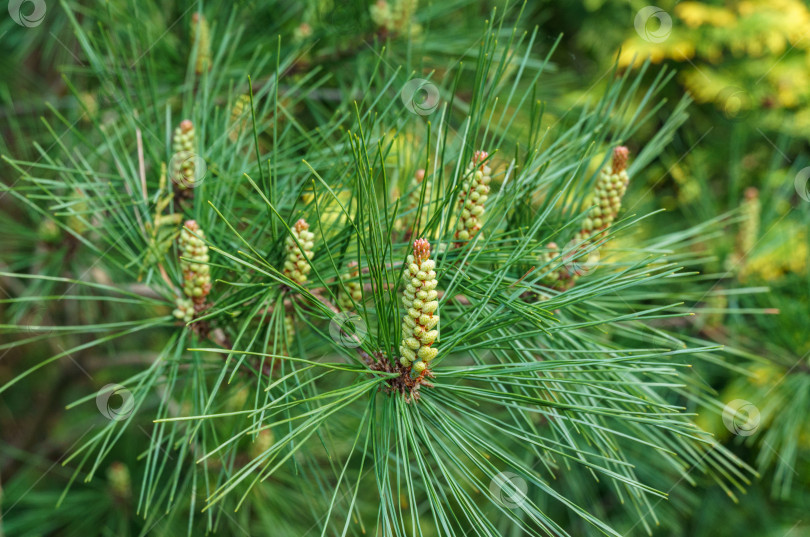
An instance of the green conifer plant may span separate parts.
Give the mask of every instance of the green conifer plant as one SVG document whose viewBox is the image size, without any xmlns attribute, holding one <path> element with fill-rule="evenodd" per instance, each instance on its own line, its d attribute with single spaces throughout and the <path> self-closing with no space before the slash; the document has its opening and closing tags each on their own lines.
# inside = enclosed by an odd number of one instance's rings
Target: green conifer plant
<svg viewBox="0 0 810 537">
<path fill-rule="evenodd" d="M 439 352 L 433 346 L 439 336 L 438 325 L 439 321 L 438 306 L 438 297 L 435 261 L 430 258 L 430 243 L 424 239 L 417 239 L 413 246 L 413 254 L 408 255 L 403 276 L 403 305 L 407 310 L 402 322 L 402 334 L 400 348 L 400 364 L 406 368 L 410 368 L 412 378 L 422 377 L 428 372 L 430 363 Z"/>
<path fill-rule="evenodd" d="M 628 147 L 620 146 L 613 150 L 611 160 L 600 172 L 597 179 L 592 202 L 593 207 L 585 218 L 579 231 L 572 240 L 574 247 L 572 251 L 564 254 L 565 264 L 545 276 L 545 282 L 552 287 L 560 289 L 570 288 L 589 267 L 592 258 L 598 257 L 598 246 L 593 245 L 606 237 L 608 228 L 618 217 L 623 197 L 630 181 L 626 171 L 629 155 Z M 559 247 L 554 241 L 546 245 L 547 251 L 542 258 L 545 263 L 552 263 L 560 254 Z"/>
<path fill-rule="evenodd" d="M 198 312 L 206 308 L 207 297 L 211 288 L 208 247 L 205 243 L 205 235 L 195 220 L 188 220 L 181 231 L 178 244 L 180 252 L 180 266 L 183 277 L 183 291 L 185 298 L 178 298 L 177 307 L 173 313 L 175 317 L 189 323 Z"/>
<path fill-rule="evenodd" d="M 182 121 L 174 131 L 172 146 L 173 152 L 171 160 L 171 178 L 174 185 L 176 195 L 180 198 L 188 198 L 192 196 L 196 181 L 195 157 L 196 143 L 194 125 L 189 119 Z"/>
<path fill-rule="evenodd" d="M 210 29 L 208 21 L 201 13 L 197 12 L 192 15 L 191 33 L 192 47 L 196 46 L 195 71 L 199 75 L 210 70 L 212 61 L 211 56 L 211 46 Z"/>
<path fill-rule="evenodd" d="M 351 51 L 319 41 L 301 62 L 301 41 L 269 40 L 256 19 L 291 37 L 301 17 L 279 18 L 283 5 L 205 5 L 211 43 L 227 43 L 202 70 L 189 54 L 169 54 L 182 35 L 159 6 L 123 0 L 119 9 L 82 10 L 136 50 L 147 50 L 151 40 L 122 23 L 123 13 L 137 12 L 174 38 L 135 64 L 119 60 L 119 43 L 91 36 L 66 6 L 93 75 L 108 78 L 110 63 L 128 73 L 139 95 L 114 104 L 114 129 L 95 116 L 87 127 L 60 123 L 71 143 L 59 143 L 40 161 L 7 159 L 21 180 L 4 190 L 17 204 L 65 229 L 59 217 L 94 215 L 88 222 L 105 222 L 78 236 L 68 274 L 59 263 L 18 266 L 1 274 L 20 286 L 11 300 L 23 313 L 1 329 L 16 336 L 3 349 L 39 349 L 13 364 L 14 375 L 0 386 L 4 398 L 70 357 L 86 365 L 90 348 L 108 359 L 72 389 L 79 394 L 66 415 L 65 475 L 54 475 L 63 506 L 76 508 L 107 496 L 90 488 L 112 462 L 127 459 L 133 495 L 116 494 L 134 514 L 124 521 L 145 535 L 249 534 L 287 537 L 312 535 L 618 535 L 653 527 L 668 489 L 694 475 L 734 496 L 750 481 L 751 469 L 693 422 L 694 413 L 717 409 L 717 401 L 687 366 L 702 359 L 722 364 L 726 356 L 713 343 L 693 338 L 670 350 L 641 345 L 653 320 L 685 314 L 677 307 L 683 288 L 699 294 L 711 283 L 682 268 L 697 263 L 691 244 L 716 222 L 654 236 L 568 285 L 550 286 L 544 276 L 567 262 L 563 254 L 548 257 L 548 243 L 564 244 L 584 229 L 585 254 L 637 227 L 645 215 L 618 215 L 622 196 L 634 193 L 625 176 L 627 151 L 614 152 L 609 171 L 594 173 L 598 154 L 626 144 L 637 147 L 634 175 L 660 155 L 685 119 L 686 99 L 666 110 L 656 96 L 671 77 L 663 73 L 643 95 L 633 75 L 617 75 L 573 113 L 551 121 L 538 103 L 556 43 L 542 43 L 536 30 L 522 33 L 518 8 L 480 19 L 484 30 L 457 27 L 452 44 L 436 47 L 434 25 L 453 24 L 452 6 L 397 2 L 394 47 L 375 42 Z M 180 116 L 194 119 L 172 140 L 188 151 L 190 131 L 205 151 L 213 179 L 195 187 L 193 196 L 175 196 L 161 175 L 169 148 L 166 138 Z M 406 175 L 423 168 L 432 192 L 409 237 L 401 233 L 402 206 L 387 194 L 393 191 L 392 151 L 405 144 L 395 171 Z M 415 74 L 440 69 L 431 81 L 442 102 L 427 119 L 404 104 L 399 91 Z M 25 323 L 28 303 L 55 296 L 53 325 Z M 101 378 L 124 388 L 128 403 L 125 413 L 110 414 Z M 233 98 L 244 93 L 248 132 L 231 140 Z M 155 247 L 155 230 L 185 220 L 176 249 Z M 64 534 L 79 534 L 100 515 L 57 521 Z M 634 134 L 643 119 L 658 121 L 656 135 L 639 146 Z M 363 2 L 360 35 L 382 35 Z M 336 3 L 311 31 L 329 37 L 327 23 L 341 15 Z M 349 292 L 355 307 L 350 317 L 342 309 L 341 291 Z M 592 213 L 590 187 L 595 183 L 600 226 Z M 134 365 L 118 359 L 124 350 L 141 353 Z M 526 294 L 548 294 L 544 301 L 525 301 Z M 93 419 L 70 421 L 83 410 Z M 71 197 L 81 191 L 83 208 Z"/>
<path fill-rule="evenodd" d="M 307 281 L 309 272 L 311 271 L 311 262 L 313 257 L 314 235 L 309 229 L 309 224 L 303 219 L 299 219 L 293 226 L 290 231 L 290 235 L 285 239 L 286 258 L 284 265 L 284 274 L 297 284 L 304 285 Z"/>
<path fill-rule="evenodd" d="M 460 213 L 455 236 L 458 240 L 457 246 L 474 238 L 481 228 L 481 223 L 485 210 L 485 205 L 490 189 L 489 184 L 491 180 L 491 169 L 485 162 L 489 155 L 484 151 L 476 151 L 466 169 L 465 177 L 458 198 L 458 204 Z"/>
</svg>

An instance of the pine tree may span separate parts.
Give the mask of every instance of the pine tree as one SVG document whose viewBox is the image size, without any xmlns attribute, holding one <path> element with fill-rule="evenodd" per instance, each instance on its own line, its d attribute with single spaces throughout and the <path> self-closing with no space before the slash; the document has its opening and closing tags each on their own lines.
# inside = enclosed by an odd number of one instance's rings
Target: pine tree
<svg viewBox="0 0 810 537">
<path fill-rule="evenodd" d="M 635 74 L 616 75 L 576 112 L 548 118 L 539 99 L 557 41 L 537 57 L 538 31 L 521 32 L 520 8 L 491 11 L 471 40 L 466 27 L 454 27 L 453 42 L 443 47 L 442 25 L 456 19 L 451 7 L 402 0 L 359 5 L 321 2 L 277 16 L 280 5 L 206 6 L 182 14 L 177 28 L 160 6 L 120 0 L 107 9 L 82 11 L 110 33 L 90 33 L 69 4 L 62 5 L 87 59 L 82 84 L 122 88 L 113 104 L 82 127 L 61 116 L 48 130 L 66 133 L 37 160 L 5 158 L 20 179 L 3 189 L 21 208 L 49 225 L 47 258 L 40 264 L 10 263 L 1 275 L 16 285 L 3 332 L 19 334 L 2 348 L 19 350 L 54 342 L 45 360 L 22 362 L 0 393 L 9 395 L 68 359 L 97 351 L 105 358 L 61 421 L 78 432 L 62 462 L 73 472 L 52 499 L 64 508 L 52 523 L 67 536 L 99 524 L 103 506 L 125 506 L 118 524 L 141 534 L 362 535 L 633 535 L 666 521 L 667 490 L 696 474 L 734 497 L 754 472 L 693 422 L 693 412 L 718 412 L 718 402 L 688 368 L 694 361 L 725 362 L 719 346 L 693 338 L 662 347 L 652 320 L 680 316 L 679 297 L 712 286 L 690 270 L 700 257 L 689 245 L 719 225 L 717 221 L 653 237 L 631 249 L 615 246 L 645 219 L 633 211 L 633 181 L 664 149 L 686 117 L 687 98 L 668 109 L 655 97 L 672 76 L 664 71 L 641 95 Z M 106 419 L 88 425 L 71 417 L 94 404 Z M 119 350 L 149 350 L 133 367 L 117 359 Z M 644 121 L 661 121 L 655 137 L 633 137 Z M 324 22 L 361 25 L 339 40 Z M 251 30 L 271 19 L 281 40 Z M 583 272 L 571 268 L 599 251 L 598 262 Z M 122 22 L 134 12 L 148 32 Z M 45 321 L 32 318 L 37 303 L 46 303 Z M 127 49 L 142 53 L 134 63 L 122 56 Z M 106 476 L 110 490 L 89 488 Z M 458 7 L 477 14 L 473 1 Z"/>
</svg>

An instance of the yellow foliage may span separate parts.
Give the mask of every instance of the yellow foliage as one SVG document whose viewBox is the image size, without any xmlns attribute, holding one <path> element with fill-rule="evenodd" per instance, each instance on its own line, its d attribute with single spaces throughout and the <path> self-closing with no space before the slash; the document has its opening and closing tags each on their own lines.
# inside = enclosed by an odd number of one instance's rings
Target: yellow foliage
<svg viewBox="0 0 810 537">
<path fill-rule="evenodd" d="M 683 2 L 675 7 L 675 14 L 679 17 L 689 26 L 694 28 L 705 24 L 709 24 L 713 26 L 720 27 L 730 26 L 737 21 L 737 17 L 729 10 L 724 8 L 709 6 L 696 2 Z"/>
<path fill-rule="evenodd" d="M 696 1 L 681 2 L 672 10 L 673 24 L 669 35 L 659 42 L 650 42 L 634 32 L 623 44 L 619 62 L 620 67 L 635 67 L 648 58 L 654 63 L 669 61 L 689 64 L 690 71 L 682 71 L 682 80 L 698 102 L 713 102 L 724 110 L 728 105 L 723 90 L 732 87 L 742 87 L 753 93 L 756 87 L 757 98 L 747 97 L 749 101 L 766 102 L 773 107 L 788 108 L 800 108 L 810 101 L 810 39 L 805 39 L 810 32 L 810 6 L 800 0 L 750 0 L 719 7 Z M 700 68 L 700 61 L 718 66 L 718 68 Z M 741 103 L 742 109 L 749 109 L 754 103 Z M 733 59 L 746 60 L 742 63 L 727 61 Z M 764 78 L 769 84 L 759 84 Z"/>
<path fill-rule="evenodd" d="M 776 280 L 788 273 L 804 274 L 807 269 L 808 247 L 808 239 L 806 231 L 792 227 L 788 229 L 774 229 L 775 240 L 771 240 L 766 243 L 760 243 L 747 260 L 741 270 L 739 277 L 741 281 L 752 277 L 766 281 Z"/>
<path fill-rule="evenodd" d="M 783 376 L 784 372 L 772 365 L 767 364 L 763 365 L 754 365 L 751 370 L 752 375 L 749 379 L 752 384 L 759 387 L 767 386 L 771 386 Z"/>
</svg>

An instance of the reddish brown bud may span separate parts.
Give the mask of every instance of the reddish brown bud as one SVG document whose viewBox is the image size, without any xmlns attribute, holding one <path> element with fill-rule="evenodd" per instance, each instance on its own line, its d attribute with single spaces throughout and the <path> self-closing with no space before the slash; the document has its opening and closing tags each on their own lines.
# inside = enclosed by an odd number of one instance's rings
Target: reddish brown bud
<svg viewBox="0 0 810 537">
<path fill-rule="evenodd" d="M 427 239 L 417 239 L 414 243 L 414 259 L 417 264 L 421 264 L 423 261 L 428 259 L 430 255 L 430 245 Z"/>
<path fill-rule="evenodd" d="M 309 224 L 302 218 L 297 221 L 294 225 L 294 229 L 298 232 L 309 229 Z"/>
<path fill-rule="evenodd" d="M 475 151 L 474 155 L 473 156 L 473 161 L 474 165 L 476 165 L 482 162 L 487 158 L 489 157 L 488 152 L 478 150 L 480 151 Z"/>
<path fill-rule="evenodd" d="M 613 157 L 612 168 L 613 173 L 619 173 L 627 168 L 627 163 L 629 156 L 629 149 L 624 146 L 619 146 L 614 149 L 613 153 Z"/>
</svg>

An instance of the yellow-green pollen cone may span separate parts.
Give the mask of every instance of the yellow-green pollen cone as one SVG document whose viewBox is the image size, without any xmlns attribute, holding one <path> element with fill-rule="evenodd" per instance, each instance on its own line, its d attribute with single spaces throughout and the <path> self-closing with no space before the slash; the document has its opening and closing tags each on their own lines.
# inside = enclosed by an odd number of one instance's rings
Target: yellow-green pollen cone
<svg viewBox="0 0 810 537">
<path fill-rule="evenodd" d="M 425 239 L 417 239 L 414 243 L 413 254 L 408 256 L 403 276 L 406 286 L 403 292 L 403 304 L 407 310 L 402 322 L 402 338 L 400 348 L 400 362 L 403 367 L 411 368 L 411 376 L 415 378 L 423 374 L 439 351 L 432 346 L 438 337 L 437 327 L 439 322 L 437 283 L 434 260 L 430 259 L 430 243 Z"/>
<path fill-rule="evenodd" d="M 285 315 L 284 320 L 284 326 L 286 334 L 288 344 L 292 343 L 295 335 L 295 325 L 293 317 L 290 315 Z"/>
<path fill-rule="evenodd" d="M 196 176 L 195 163 L 195 130 L 193 124 L 190 120 L 186 119 L 181 122 L 174 132 L 172 149 L 174 153 L 171 162 L 172 167 L 171 174 L 171 178 L 179 190 L 185 190 L 190 188 L 194 188 Z"/>
<path fill-rule="evenodd" d="M 129 498 L 132 492 L 130 471 L 126 465 L 117 461 L 110 464 L 106 472 L 108 482 L 112 491 L 116 498 L 123 499 Z"/>
<path fill-rule="evenodd" d="M 204 241 L 205 235 L 195 220 L 187 220 L 184 225 L 179 238 L 180 260 L 180 265 L 183 275 L 183 292 L 186 297 L 177 299 L 177 307 L 174 311 L 174 316 L 187 322 L 192 320 L 196 311 L 204 306 L 211 288 L 208 248 Z"/>
<path fill-rule="evenodd" d="M 174 317 L 187 323 L 192 321 L 196 312 L 193 301 L 189 298 L 180 297 L 176 299 L 176 307 L 173 313 Z"/>
<path fill-rule="evenodd" d="M 597 181 L 591 210 L 574 239 L 578 245 L 572 253 L 566 254 L 566 264 L 543 277 L 544 285 L 560 290 L 570 289 L 583 273 L 589 262 L 588 256 L 595 256 L 596 252 L 584 253 L 591 241 L 601 238 L 618 216 L 623 198 L 629 183 L 629 177 L 627 173 L 627 166 L 629 151 L 627 147 L 619 146 L 614 149 L 611 161 L 601 170 Z M 551 263 L 561 254 L 557 243 L 547 243 L 547 251 L 541 254 L 541 258 L 544 263 Z"/>
<path fill-rule="evenodd" d="M 581 229 L 577 236 L 580 241 L 588 239 L 599 232 L 604 232 L 616 219 L 621 208 L 621 203 L 629 182 L 629 177 L 626 169 L 629 156 L 628 147 L 620 146 L 614 149 L 612 161 L 602 169 L 597 180 L 593 202 L 594 207 L 584 221 Z"/>
<path fill-rule="evenodd" d="M 387 32 L 396 34 L 403 33 L 414 36 L 421 32 L 421 26 L 412 20 L 418 6 L 418 0 L 392 0 L 389 2 L 386 0 L 377 0 L 370 8 L 370 15 L 373 22 L 379 27 Z"/>
<path fill-rule="evenodd" d="M 484 151 L 476 151 L 467 167 L 458 200 L 460 213 L 455 236 L 457 240 L 457 246 L 474 238 L 482 226 L 482 218 L 485 211 L 485 205 L 490 191 L 491 173 L 490 167 L 482 163 L 489 155 Z"/>
<path fill-rule="evenodd" d="M 201 13 L 194 13 L 192 17 L 191 34 L 191 47 L 197 42 L 197 53 L 195 67 L 195 72 L 199 75 L 206 71 L 210 70 L 212 64 L 211 55 L 210 28 L 206 19 Z"/>
<path fill-rule="evenodd" d="M 743 218 L 740 224 L 738 239 L 738 245 L 740 256 L 744 257 L 750 254 L 758 240 L 760 228 L 761 210 L 761 205 L 757 188 L 750 187 L 745 190 L 744 197 L 740 211 Z"/>
<path fill-rule="evenodd" d="M 241 134 L 247 130 L 250 117 L 250 95 L 244 94 L 237 98 L 231 110 L 229 133 L 229 139 L 235 143 Z"/>
<path fill-rule="evenodd" d="M 541 261 L 544 266 L 553 263 L 553 261 L 559 254 L 559 250 L 558 246 L 555 242 L 551 242 L 546 245 L 547 251 L 540 253 Z M 558 269 L 550 272 L 543 278 L 542 283 L 547 286 L 555 287 L 555 285 L 560 279 L 562 275 L 562 269 Z"/>
<path fill-rule="evenodd" d="M 310 232 L 308 223 L 303 219 L 299 219 L 291 229 L 291 236 L 287 237 L 285 246 L 287 253 L 286 259 L 284 265 L 284 274 L 292 280 L 300 285 L 304 285 L 307 281 L 307 276 L 311 270 L 310 262 L 313 256 L 314 238 L 314 234 Z M 301 248 L 297 245 L 300 244 Z"/>
</svg>

